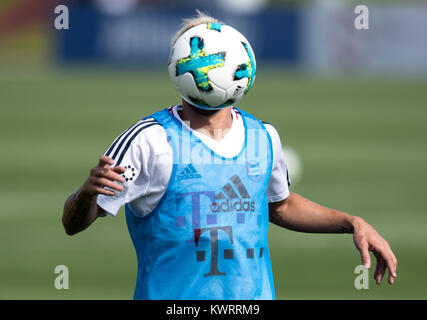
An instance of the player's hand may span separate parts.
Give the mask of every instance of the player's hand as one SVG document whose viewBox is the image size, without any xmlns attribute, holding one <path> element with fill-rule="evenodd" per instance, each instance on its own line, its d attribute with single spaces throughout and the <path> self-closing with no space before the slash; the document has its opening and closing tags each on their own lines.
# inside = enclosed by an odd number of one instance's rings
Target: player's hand
<svg viewBox="0 0 427 320">
<path fill-rule="evenodd" d="M 354 242 L 361 255 L 362 262 L 365 268 L 369 269 L 371 265 L 371 261 L 369 252 L 372 251 L 377 260 L 376 269 L 374 273 L 374 278 L 379 285 L 383 279 L 387 269 L 389 270 L 388 281 L 390 284 L 394 284 L 394 280 L 397 276 L 396 271 L 397 264 L 398 262 L 388 242 L 379 235 L 374 228 L 362 219 L 358 219 L 354 226 L 354 231 L 353 236 Z"/>
<path fill-rule="evenodd" d="M 107 156 L 101 156 L 97 165 L 90 170 L 90 174 L 88 178 L 81 189 L 81 193 L 88 196 L 92 196 L 96 195 L 101 194 L 109 196 L 114 196 L 115 192 L 111 190 L 104 188 L 107 187 L 114 190 L 119 192 L 123 191 L 123 186 L 115 182 L 123 183 L 125 180 L 123 176 L 120 176 L 127 170 L 123 167 L 118 166 L 114 167 L 110 167 L 114 164 L 114 160 Z"/>
</svg>

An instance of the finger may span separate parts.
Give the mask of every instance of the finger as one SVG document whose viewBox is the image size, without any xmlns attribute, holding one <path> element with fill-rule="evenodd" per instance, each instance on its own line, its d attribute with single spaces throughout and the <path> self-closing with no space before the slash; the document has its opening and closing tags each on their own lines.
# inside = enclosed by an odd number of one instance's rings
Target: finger
<svg viewBox="0 0 427 320">
<path fill-rule="evenodd" d="M 359 244 L 359 249 L 361 256 L 362 264 L 364 265 L 365 269 L 369 269 L 371 265 L 371 261 L 369 251 L 369 246 L 367 242 L 365 241 Z"/>
<path fill-rule="evenodd" d="M 99 158 L 99 163 L 97 164 L 101 167 L 104 167 L 106 165 L 114 165 L 114 161 L 113 159 L 109 157 L 104 155 Z"/>
<path fill-rule="evenodd" d="M 391 274 L 392 278 L 390 278 L 390 271 L 389 274 L 389 280 L 390 284 L 393 284 L 395 279 L 397 276 L 397 267 L 398 261 L 390 247 L 390 251 L 392 258 L 392 259 L 394 266 L 394 270 Z"/>
<path fill-rule="evenodd" d="M 389 271 L 388 281 L 390 285 L 391 283 L 391 285 L 394 284 L 394 281 L 396 277 L 394 276 L 390 270 Z"/>
<path fill-rule="evenodd" d="M 395 277 L 391 274 L 390 270 L 389 272 L 388 281 L 390 285 L 394 284 L 394 281 Z"/>
<path fill-rule="evenodd" d="M 103 177 L 108 173 L 109 169 L 104 167 L 97 166 L 93 168 L 92 168 L 90 172 L 91 176 L 98 177 Z"/>
<path fill-rule="evenodd" d="M 379 268 L 376 280 L 377 285 L 379 285 L 380 284 L 383 277 L 386 271 L 386 264 L 383 258 L 381 256 L 379 259 Z"/>
<path fill-rule="evenodd" d="M 120 185 L 109 180 L 110 179 L 102 178 L 94 178 L 93 180 L 92 178 L 92 183 L 98 186 L 110 188 L 120 192 L 123 191 L 123 187 Z"/>
<path fill-rule="evenodd" d="M 380 258 L 374 251 L 374 255 L 376 258 L 376 266 L 375 271 L 373 276 L 374 280 L 376 280 L 379 272 L 380 266 Z"/>
<path fill-rule="evenodd" d="M 112 181 L 117 181 L 123 183 L 125 182 L 125 178 L 119 174 L 108 168 L 103 168 L 98 166 L 91 169 L 91 176 L 93 177 L 102 178 L 106 178 Z"/>
<path fill-rule="evenodd" d="M 108 196 L 114 196 L 115 194 L 115 192 L 101 187 L 96 187 L 95 190 L 96 193 L 99 194 L 105 195 Z"/>
<path fill-rule="evenodd" d="M 390 254 L 393 261 L 397 266 L 397 259 L 389 244 L 387 242 L 387 246 L 389 253 Z"/>
<path fill-rule="evenodd" d="M 385 260 L 387 267 L 389 271 L 389 275 L 388 280 L 390 284 L 393 284 L 394 280 L 397 276 L 396 271 L 396 266 L 391 255 L 389 255 Z"/>
<path fill-rule="evenodd" d="M 101 177 L 108 179 L 112 181 L 117 181 L 123 183 L 125 182 L 125 178 L 119 174 L 113 171 L 113 170 L 109 170 Z"/>
<path fill-rule="evenodd" d="M 121 174 L 125 172 L 126 170 L 126 168 L 125 167 L 117 166 L 112 168 L 111 169 L 111 170 L 117 173 Z"/>
<path fill-rule="evenodd" d="M 396 271 L 396 263 L 397 261 L 394 256 L 388 244 L 380 251 L 380 253 L 385 262 L 387 267 L 391 273 L 392 276 L 395 277 L 397 276 Z"/>
<path fill-rule="evenodd" d="M 394 274 L 392 274 L 393 278 L 394 279 L 390 279 L 389 277 L 389 279 L 391 282 L 392 285 L 394 282 L 394 280 L 397 276 L 397 267 L 398 261 L 394 254 L 393 253 L 392 251 L 393 260 L 395 268 L 394 270 Z M 390 275 L 389 276 L 390 278 Z"/>
<path fill-rule="evenodd" d="M 390 246 L 388 245 L 389 250 L 394 266 L 394 277 L 397 277 L 397 267 L 398 261 L 392 250 Z"/>
</svg>

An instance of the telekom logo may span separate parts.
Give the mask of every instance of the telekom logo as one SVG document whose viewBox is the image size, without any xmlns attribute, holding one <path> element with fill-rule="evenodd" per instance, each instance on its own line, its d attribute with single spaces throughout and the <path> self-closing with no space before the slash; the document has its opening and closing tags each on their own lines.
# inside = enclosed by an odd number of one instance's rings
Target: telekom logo
<svg viewBox="0 0 427 320">
<path fill-rule="evenodd" d="M 233 241 L 232 228 L 231 226 L 225 226 L 223 227 L 211 227 L 196 229 L 194 231 L 195 244 L 198 246 L 200 237 L 204 232 L 208 231 L 209 233 L 211 249 L 210 251 L 211 253 L 210 262 L 211 260 L 210 271 L 206 274 L 203 276 L 209 276 L 224 275 L 226 274 L 218 269 L 218 254 L 219 250 L 218 241 L 218 232 L 221 231 L 225 232 L 228 236 L 232 245 Z M 233 249 L 224 249 L 224 259 L 233 259 L 234 252 Z M 197 261 L 205 261 L 205 251 L 197 251 Z"/>
</svg>

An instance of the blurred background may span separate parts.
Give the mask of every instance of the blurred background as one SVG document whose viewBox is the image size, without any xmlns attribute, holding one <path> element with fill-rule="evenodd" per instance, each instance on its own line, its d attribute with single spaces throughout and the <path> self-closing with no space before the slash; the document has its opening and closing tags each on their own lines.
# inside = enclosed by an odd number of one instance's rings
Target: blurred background
<svg viewBox="0 0 427 320">
<path fill-rule="evenodd" d="M 371 269 L 369 290 L 356 290 L 354 269 L 361 262 L 350 235 L 327 235 L 298 233 L 271 226 L 269 237 L 277 299 L 427 299 L 427 237 L 426 192 L 427 170 L 427 1 L 364 1 L 369 9 L 369 30 L 356 30 L 354 26 L 356 2 L 339 0 L 297 1 L 273 0 L 211 0 L 207 1 L 139 0 L 96 0 L 92 1 L 40 0 L 0 0 L 0 177 L 0 299 L 132 299 L 136 277 L 136 256 L 126 227 L 123 208 L 116 218 L 101 219 L 83 233 L 70 237 L 65 235 L 60 220 L 65 199 L 81 185 L 96 162 L 117 135 L 141 118 L 157 110 L 180 102 L 169 80 L 166 67 L 171 36 L 178 30 L 182 18 L 193 15 L 196 8 L 205 10 L 241 31 L 251 43 L 257 57 L 257 78 L 251 93 L 237 105 L 273 125 L 279 132 L 288 158 L 292 182 L 291 190 L 322 204 L 365 218 L 389 241 L 399 260 L 396 285 L 375 284 Z M 70 287 L 67 291 L 54 289 L 56 265 L 65 265 L 69 267 Z M 69 12 L 69 29 L 57 30 L 54 26 L 56 5 L 67 5 Z"/>
</svg>

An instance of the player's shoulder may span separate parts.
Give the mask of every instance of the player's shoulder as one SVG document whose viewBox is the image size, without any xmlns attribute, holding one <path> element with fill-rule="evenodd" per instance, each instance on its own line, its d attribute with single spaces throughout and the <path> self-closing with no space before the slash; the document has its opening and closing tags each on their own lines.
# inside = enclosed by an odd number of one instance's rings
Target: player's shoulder
<svg viewBox="0 0 427 320">
<path fill-rule="evenodd" d="M 273 124 L 272 124 L 269 122 L 262 120 L 260 120 L 261 122 L 269 133 L 270 135 L 273 134 L 278 134 L 277 130 L 276 129 Z"/>
<path fill-rule="evenodd" d="M 274 125 L 269 122 L 261 120 L 262 123 L 266 129 L 274 145 L 275 144 L 280 143 L 280 136 L 277 130 L 274 126 Z"/>
<path fill-rule="evenodd" d="M 110 146 L 105 154 L 115 160 L 117 166 L 122 162 L 123 158 L 131 152 L 134 153 L 140 150 L 146 152 L 148 148 L 158 145 L 162 140 L 166 141 L 166 133 L 162 125 L 157 120 L 150 116 L 136 122 L 121 133 Z"/>
<path fill-rule="evenodd" d="M 249 113 L 248 112 L 235 107 L 233 107 L 233 111 L 234 111 L 240 116 L 245 115 L 243 116 L 249 117 L 257 121 L 261 122 L 268 132 L 270 136 L 278 136 L 278 132 L 277 131 L 273 124 L 264 120 L 260 119 Z"/>
</svg>

